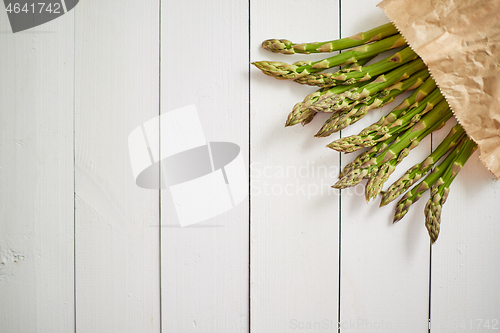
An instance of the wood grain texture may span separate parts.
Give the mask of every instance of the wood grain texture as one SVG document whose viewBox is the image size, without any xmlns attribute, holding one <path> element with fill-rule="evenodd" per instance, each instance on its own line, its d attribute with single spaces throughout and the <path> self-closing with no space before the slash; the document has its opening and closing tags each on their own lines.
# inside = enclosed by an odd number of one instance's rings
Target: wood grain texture
<svg viewBox="0 0 500 333">
<path fill-rule="evenodd" d="M 72 332 L 74 327 L 73 234 L 73 60 L 74 53 L 73 34 L 74 17 L 68 15 L 25 32 L 15 34 L 11 32 L 6 12 L 1 8 L 0 13 L 0 217 L 0 332 Z"/>
<path fill-rule="evenodd" d="M 190 104 L 196 105 L 207 141 L 223 141 L 237 143 L 248 167 L 249 133 L 248 98 L 248 1 L 217 0 L 208 2 L 190 1 L 162 3 L 161 41 L 162 49 L 161 94 L 161 108 L 162 114 Z M 162 190 L 162 233 L 161 237 L 162 259 L 162 314 L 163 332 L 248 332 L 249 256 L 248 251 L 249 209 L 247 199 L 231 210 L 208 220 L 186 227 L 180 227 L 169 190 Z"/>
<path fill-rule="evenodd" d="M 338 292 L 338 194 L 330 187 L 338 173 L 338 154 L 327 149 L 325 145 L 339 135 L 321 139 L 313 137 L 327 115 L 319 115 L 308 126 L 297 125 L 291 128 L 284 128 L 286 118 L 294 105 L 316 89 L 292 82 L 280 81 L 264 75 L 257 68 L 251 67 L 251 145 L 252 149 L 251 220 L 251 324 L 252 332 L 298 332 L 308 327 L 325 332 L 337 332 Z M 292 1 L 287 3 L 261 0 L 251 0 L 251 61 L 270 60 L 293 62 L 300 60 L 321 59 L 325 55 L 302 55 L 288 56 L 270 53 L 260 48 L 261 41 L 271 38 L 284 38 L 299 42 L 310 42 L 316 40 L 328 40 L 338 37 L 338 1 L 316 1 L 311 9 L 311 1 Z M 301 11 L 307 8 L 314 11 L 315 26 L 307 20 L 302 20 Z"/>
<path fill-rule="evenodd" d="M 82 1 L 75 10 L 76 94 L 76 126 L 75 130 L 76 168 L 75 172 L 76 196 L 76 329 L 82 332 L 160 332 L 159 232 L 159 199 L 158 190 L 145 190 L 136 186 L 131 170 L 128 152 L 128 136 L 133 129 L 158 114 L 159 104 L 159 10 L 157 2 L 113 1 Z"/>
<path fill-rule="evenodd" d="M 427 329 L 429 286 L 429 241 L 423 218 L 424 198 L 413 206 L 405 218 L 396 224 L 392 225 L 395 203 L 379 209 L 379 198 L 368 204 L 364 203 L 364 182 L 353 189 L 342 192 L 341 219 L 341 289 L 340 308 L 341 326 L 355 328 L 361 332 L 379 331 L 390 332 L 421 332 Z M 388 22 L 388 20 L 380 9 L 376 8 L 377 0 L 343 0 L 342 4 L 341 17 L 342 37 L 350 36 Z M 384 189 L 400 177 L 407 169 L 427 156 L 430 151 L 430 137 L 421 142 L 397 168 L 386 184 Z M 376 121 L 400 102 L 396 101 L 382 108 L 372 111 L 364 118 L 341 132 L 343 136 L 359 133 L 360 130 Z M 343 166 L 356 156 L 342 155 Z"/>
</svg>

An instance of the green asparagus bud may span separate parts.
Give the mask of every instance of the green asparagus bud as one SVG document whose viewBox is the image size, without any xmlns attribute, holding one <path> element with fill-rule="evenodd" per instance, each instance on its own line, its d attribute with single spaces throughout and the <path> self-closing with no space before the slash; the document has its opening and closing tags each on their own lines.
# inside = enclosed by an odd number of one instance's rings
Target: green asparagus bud
<svg viewBox="0 0 500 333">
<path fill-rule="evenodd" d="M 402 36 L 398 34 L 373 43 L 361 46 L 325 59 L 313 62 L 307 61 L 300 61 L 293 64 L 283 63 L 285 62 L 263 61 L 251 63 L 263 71 L 263 73 L 274 77 L 278 79 L 294 79 L 330 68 L 353 63 L 362 59 L 370 58 L 382 52 L 395 48 L 406 45 L 406 42 Z"/>
<path fill-rule="evenodd" d="M 358 46 L 383 39 L 390 36 L 398 34 L 397 30 L 391 22 L 365 32 L 346 38 L 331 41 L 295 44 L 288 40 L 284 39 L 268 39 L 261 44 L 263 48 L 272 52 L 286 54 L 291 54 L 300 53 L 304 54 L 326 52 L 332 52 Z"/>
<path fill-rule="evenodd" d="M 424 211 L 425 217 L 425 224 L 432 242 L 433 243 L 437 240 L 440 229 L 442 207 L 446 201 L 449 193 L 449 189 L 451 184 L 459 172 L 472 154 L 477 149 L 477 145 L 471 139 L 467 138 L 464 143 L 463 147 L 457 157 L 442 176 L 435 184 L 432 189 L 430 198 L 426 204 Z"/>
</svg>

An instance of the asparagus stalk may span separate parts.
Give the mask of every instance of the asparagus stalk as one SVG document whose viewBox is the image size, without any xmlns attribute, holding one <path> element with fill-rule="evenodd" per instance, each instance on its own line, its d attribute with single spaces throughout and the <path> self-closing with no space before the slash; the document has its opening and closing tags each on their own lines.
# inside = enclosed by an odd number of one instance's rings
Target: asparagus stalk
<svg viewBox="0 0 500 333">
<path fill-rule="evenodd" d="M 377 93 L 395 84 L 400 81 L 408 78 L 414 73 L 426 68 L 426 67 L 422 60 L 419 58 L 401 66 L 389 72 L 379 76 L 369 84 L 358 88 L 339 98 L 335 95 L 327 93 L 321 96 L 316 103 L 315 103 L 310 107 L 317 112 L 332 112 L 340 110 L 347 104 L 351 103 L 349 100 L 353 101 L 360 100 Z"/>
<path fill-rule="evenodd" d="M 332 84 L 320 84 L 320 81 L 323 76 L 328 77 L 335 77 L 343 75 L 347 73 L 356 72 L 361 72 L 364 68 L 363 66 L 372 60 L 376 56 L 368 58 L 361 59 L 353 63 L 348 64 L 344 66 L 336 72 L 332 73 L 313 73 L 308 75 L 302 76 L 294 80 L 297 83 L 315 86 L 325 87 L 329 87 L 336 86 L 337 81 L 333 81 Z M 317 80 L 318 84 L 314 84 Z"/>
<path fill-rule="evenodd" d="M 365 67 L 360 67 L 358 71 L 344 72 L 340 71 L 335 73 L 313 73 L 296 79 L 295 81 L 302 84 L 324 87 L 342 84 L 351 84 L 360 81 L 365 81 L 394 69 L 417 58 L 419 56 L 409 47 L 407 47 L 402 50 L 380 61 Z"/>
<path fill-rule="evenodd" d="M 316 113 L 309 107 L 312 105 L 323 95 L 327 93 L 331 93 L 337 96 L 342 96 L 342 94 L 348 91 L 348 90 L 363 86 L 369 83 L 370 82 L 362 82 L 356 83 L 350 86 L 339 86 L 328 88 L 322 88 L 317 91 L 306 96 L 303 101 L 296 104 L 291 112 L 288 116 L 287 121 L 285 126 L 292 126 L 302 122 L 307 119 Z"/>
<path fill-rule="evenodd" d="M 423 85 L 422 83 L 421 89 L 415 91 L 415 93 L 411 95 L 407 98 L 400 104 L 392 110 L 397 110 L 410 108 L 415 106 L 437 88 L 437 86 L 433 78 L 429 77 Z"/>
<path fill-rule="evenodd" d="M 338 151 L 350 152 L 366 147 L 372 147 L 360 155 L 343 169 L 334 188 L 343 188 L 356 185 L 363 179 L 369 179 L 364 190 L 367 202 L 382 192 L 381 207 L 392 201 L 418 182 L 397 204 L 394 222 L 402 218 L 413 202 L 417 201 L 426 190 L 431 188 L 431 197 L 425 207 L 426 226 L 433 243 L 439 235 L 441 209 L 447 198 L 450 184 L 477 146 L 469 139 L 460 125 L 455 126 L 437 148 L 425 160 L 411 168 L 384 193 L 380 190 L 396 167 L 423 138 L 444 125 L 452 113 L 423 62 L 406 44 L 405 40 L 390 23 L 352 37 L 328 42 L 295 44 L 287 40 L 268 40 L 263 43 L 263 47 L 273 52 L 285 54 L 331 52 L 353 47 L 357 48 L 319 61 L 300 61 L 290 64 L 279 62 L 263 61 L 252 63 L 267 75 L 280 79 L 292 79 L 299 83 L 322 87 L 317 91 L 309 95 L 301 102 L 296 104 L 287 119 L 286 126 L 309 123 L 319 111 L 334 113 L 315 136 L 325 136 L 342 129 L 362 118 L 368 111 L 390 102 L 398 95 L 407 90 L 417 89 L 389 114 L 356 135 L 332 142 L 327 146 Z M 366 64 L 380 53 L 399 46 L 407 47 L 375 64 Z M 334 66 L 345 66 L 334 73 L 319 73 Z"/>
<path fill-rule="evenodd" d="M 477 148 L 477 144 L 467 137 L 464 142 L 463 147 L 456 158 L 439 180 L 436 182 L 431 191 L 431 196 L 427 203 L 424 210 L 425 220 L 425 224 L 429 234 L 432 244 L 436 241 L 439 235 L 440 227 L 440 223 L 442 207 L 446 201 L 449 193 L 449 189 L 451 184 L 459 172 L 472 154 Z"/>
<path fill-rule="evenodd" d="M 308 124 L 313 119 L 316 114 L 317 113 L 307 107 L 314 103 L 321 94 L 327 91 L 332 88 L 323 89 L 323 88 L 307 96 L 306 97 L 303 102 L 297 103 L 292 111 L 289 115 L 285 126 L 292 126 L 301 123 L 304 125 Z M 336 73 L 347 73 L 351 71 L 359 71 L 362 66 L 372 60 L 372 58 L 368 58 L 366 59 L 362 59 L 355 63 L 349 64 L 345 66 L 339 71 Z M 341 93 L 345 91 L 353 88 L 357 86 L 361 86 L 370 82 L 371 81 L 360 82 L 359 85 L 341 86 L 333 89 L 337 93 Z"/>
<path fill-rule="evenodd" d="M 358 46 L 385 38 L 399 33 L 392 23 L 388 23 L 383 25 L 362 33 L 346 38 L 331 41 L 323 42 L 303 43 L 297 44 L 285 39 L 268 39 L 261 44 L 263 48 L 272 52 L 286 54 L 304 53 L 303 54 L 326 52 L 332 52 Z"/>
<path fill-rule="evenodd" d="M 383 92 L 376 96 L 372 96 L 372 97 L 360 102 L 354 102 L 352 109 L 350 108 L 342 112 L 336 112 L 331 115 L 322 126 L 315 135 L 315 137 L 326 137 L 345 128 L 350 124 L 352 124 L 359 120 L 371 110 L 382 107 L 383 105 L 391 102 L 394 97 L 388 96 L 387 92 Z"/>
<path fill-rule="evenodd" d="M 339 73 L 339 75 L 343 73 L 348 73 L 354 71 L 361 71 L 363 66 L 364 66 L 376 57 L 377 56 L 373 56 L 373 57 L 361 59 L 353 63 L 348 64 L 342 67 L 337 73 Z"/>
<path fill-rule="evenodd" d="M 462 150 L 464 149 L 467 136 L 465 135 L 461 137 L 459 142 L 448 155 L 441 164 L 434 168 L 433 172 L 426 176 L 419 184 L 415 186 L 400 199 L 396 206 L 394 218 L 393 222 L 396 222 L 402 219 L 406 214 L 412 204 L 419 200 L 423 193 L 436 184 L 445 174 L 448 169 L 452 166 Z"/>
<path fill-rule="evenodd" d="M 414 74 L 407 79 L 396 84 L 388 88 L 378 95 L 372 96 L 362 103 L 358 104 L 356 103 L 360 101 L 352 102 L 353 108 L 343 107 L 345 110 L 333 114 L 323 125 L 315 136 L 320 137 L 324 137 L 341 130 L 363 118 L 370 110 L 382 107 L 384 105 L 391 102 L 399 95 L 408 90 L 418 88 L 429 76 L 429 72 L 425 69 Z M 333 149 L 337 148 L 334 143 L 332 146 L 328 145 L 329 147 Z"/>
<path fill-rule="evenodd" d="M 415 165 L 411 168 L 401 177 L 390 186 L 387 191 L 382 192 L 382 198 L 380 206 L 384 206 L 391 202 L 405 192 L 431 170 L 440 159 L 444 156 L 452 149 L 456 147 L 465 134 L 465 133 L 461 125 L 457 124 L 452 128 L 447 136 L 431 154 L 424 160 L 422 162 Z"/>
<path fill-rule="evenodd" d="M 371 173 L 365 188 L 365 197 L 367 202 L 371 199 L 375 198 L 379 194 L 381 193 L 383 186 L 390 176 L 394 171 L 396 167 L 409 153 L 409 151 L 414 147 L 411 145 L 404 148 L 398 156 L 398 157 L 384 163 Z M 449 118 L 448 119 L 444 119 L 440 122 L 436 124 L 436 127 L 432 131 L 436 129 L 441 128 Z M 418 138 L 417 145 L 428 134 L 424 134 L 424 135 Z"/>
<path fill-rule="evenodd" d="M 395 35 L 370 44 L 360 46 L 356 48 L 319 61 L 312 62 L 308 61 L 302 61 L 291 64 L 282 62 L 266 61 L 261 61 L 252 63 L 258 68 L 262 70 L 264 74 L 272 76 L 278 79 L 296 79 L 302 76 L 308 75 L 312 73 L 319 72 L 331 67 L 340 66 L 356 62 L 362 59 L 370 58 L 382 52 L 395 48 L 406 45 L 405 39 L 399 34 Z"/>
<path fill-rule="evenodd" d="M 367 147 L 372 146 L 377 142 L 385 139 L 390 136 L 396 135 L 400 132 L 410 127 L 414 124 L 419 121 L 422 116 L 433 108 L 438 103 L 444 98 L 436 87 L 433 92 L 421 101 L 415 104 L 415 107 L 411 107 L 404 109 L 393 110 L 391 113 L 383 117 L 377 122 L 364 129 L 357 135 L 348 136 L 337 140 L 329 144 L 328 147 L 341 152 L 352 152 Z M 419 93 L 426 88 L 423 83 L 413 94 L 426 95 Z"/>
<path fill-rule="evenodd" d="M 311 122 L 316 114 L 315 112 L 309 112 L 307 116 L 306 116 L 304 120 L 301 121 L 301 124 L 304 126 Z"/>
<path fill-rule="evenodd" d="M 351 162 L 347 164 L 339 174 L 339 178 L 341 178 L 345 175 L 349 174 L 363 165 L 368 161 L 376 157 L 379 153 L 383 151 L 395 141 L 397 137 L 393 137 L 386 140 L 377 144 L 377 145 L 373 147 L 369 150 L 359 155 Z"/>
<path fill-rule="evenodd" d="M 396 165 L 400 163 L 402 159 L 408 155 L 409 151 L 417 146 L 421 140 L 438 128 L 442 127 L 447 120 L 453 115 L 449 108 L 443 112 L 441 108 L 436 107 L 422 118 L 418 123 L 397 137 L 394 143 L 378 155 L 365 162 L 357 168 L 353 169 L 348 173 L 343 172 L 342 178 L 332 187 L 337 188 L 342 188 L 354 186 L 364 179 L 369 177 L 369 181 L 365 189 L 365 194 L 367 201 L 380 193 L 382 186 L 394 170 Z"/>
<path fill-rule="evenodd" d="M 420 136 L 408 146 L 404 148 L 401 152 L 398 157 L 384 163 L 377 169 L 377 174 L 373 173 L 372 177 L 370 177 L 365 188 L 365 195 L 367 202 L 371 199 L 376 197 L 381 191 L 384 184 L 395 169 L 396 165 L 400 163 L 402 159 L 408 155 L 409 151 L 419 144 L 419 142 L 429 134 L 445 125 L 447 120 L 452 117 L 452 113 L 450 109 L 448 109 L 444 117 L 437 121 L 429 127 L 429 129 Z"/>
</svg>

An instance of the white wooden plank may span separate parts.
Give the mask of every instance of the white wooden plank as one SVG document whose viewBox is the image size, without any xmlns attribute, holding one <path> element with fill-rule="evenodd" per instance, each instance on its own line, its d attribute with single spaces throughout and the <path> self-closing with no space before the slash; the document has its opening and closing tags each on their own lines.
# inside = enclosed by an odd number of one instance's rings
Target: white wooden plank
<svg viewBox="0 0 500 333">
<path fill-rule="evenodd" d="M 162 114 L 190 104 L 196 105 L 205 136 L 208 141 L 223 141 L 237 143 L 248 167 L 248 1 L 217 0 L 208 2 L 190 1 L 162 3 L 161 42 L 162 51 L 161 92 L 161 106 Z M 163 190 L 161 203 L 162 217 L 162 320 L 164 332 L 248 332 L 248 215 L 248 199 L 231 210 L 206 221 L 181 228 L 169 190 Z"/>
<path fill-rule="evenodd" d="M 338 154 L 326 148 L 326 144 L 339 136 L 320 139 L 312 137 L 326 118 L 320 115 L 304 128 L 300 125 L 290 128 L 284 128 L 286 117 L 294 105 L 316 89 L 291 82 L 279 81 L 264 75 L 257 68 L 251 68 L 251 144 L 252 148 L 251 245 L 251 332 L 294 332 L 304 329 L 326 332 L 337 332 L 338 298 L 338 195 L 331 187 L 338 173 Z M 263 40 L 271 38 L 285 38 L 298 42 L 329 40 L 339 37 L 339 7 L 337 1 L 306 1 L 300 0 L 291 2 L 251 0 L 251 61 L 270 60 L 291 62 L 324 58 L 326 55 L 290 56 L 269 53 L 261 49 L 260 44 Z M 307 17 L 306 9 L 314 10 L 313 25 Z"/>
<path fill-rule="evenodd" d="M 469 160 L 451 185 L 448 199 L 443 207 L 440 234 L 436 243 L 432 246 L 431 289 L 431 332 L 487 332 L 500 329 L 500 287 L 498 283 L 500 272 L 500 246 L 498 242 L 500 208 L 496 200 L 500 192 L 500 185 L 481 163 L 477 151 Z M 434 147 L 441 141 L 446 132 L 444 131 L 433 137 Z"/>
<path fill-rule="evenodd" d="M 392 226 L 395 202 L 383 208 L 378 208 L 380 198 L 368 204 L 364 203 L 364 182 L 349 193 L 342 192 L 341 219 L 341 273 L 340 322 L 343 327 L 365 331 L 379 330 L 386 332 L 422 332 L 427 328 L 429 283 L 429 242 L 424 223 L 423 210 L 425 202 L 425 196 L 413 206 L 405 218 Z M 376 7 L 378 0 L 351 0 L 342 2 L 341 17 L 342 37 L 350 36 L 388 22 L 382 11 Z M 385 189 L 414 164 L 420 162 L 430 151 L 430 137 L 421 143 L 397 168 L 386 184 Z M 397 101 L 379 110 L 375 110 L 357 123 L 342 132 L 343 136 L 355 134 L 387 113 L 399 102 Z M 342 166 L 356 157 L 352 155 L 342 155 Z"/>
<path fill-rule="evenodd" d="M 128 136 L 133 129 L 158 114 L 159 108 L 158 78 L 159 74 L 159 4 L 154 1 L 83 1 L 75 8 L 76 22 L 75 40 L 76 48 L 76 247 L 76 277 L 77 285 L 76 308 L 77 332 L 160 332 L 159 199 L 158 190 L 145 190 L 136 186 L 131 170 L 128 149 Z"/>
<path fill-rule="evenodd" d="M 69 14 L 38 27 L 14 35 L 11 31 L 6 12 L 2 9 L 0 13 L 0 226 L 0 332 L 70 332 L 74 331 L 73 228 L 73 66 L 74 55 L 73 33 L 74 17 Z"/>
</svg>

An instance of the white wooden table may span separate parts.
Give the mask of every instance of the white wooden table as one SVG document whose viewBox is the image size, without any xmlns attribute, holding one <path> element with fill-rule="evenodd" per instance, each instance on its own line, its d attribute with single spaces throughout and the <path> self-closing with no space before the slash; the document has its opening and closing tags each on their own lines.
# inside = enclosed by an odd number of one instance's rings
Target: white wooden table
<svg viewBox="0 0 500 333">
<path fill-rule="evenodd" d="M 330 151 L 324 146 L 338 135 L 323 139 L 312 137 L 322 122 L 318 118 L 307 126 L 283 127 L 290 108 L 315 88 L 271 79 L 248 64 L 265 58 L 292 62 L 302 58 L 266 53 L 259 45 L 266 38 L 287 38 L 294 41 L 327 40 L 350 35 L 388 22 L 375 0 L 178 1 L 82 0 L 73 11 L 55 20 L 25 32 L 12 34 L 3 6 L 0 10 L 0 333 L 63 332 L 231 332 L 335 332 L 339 331 L 380 332 L 427 332 L 430 318 L 432 332 L 489 332 L 500 328 L 500 244 L 500 187 L 474 154 L 454 183 L 443 213 L 441 234 L 437 243 L 431 247 L 423 221 L 424 196 L 399 224 L 391 224 L 394 205 L 378 209 L 378 202 L 365 203 L 361 186 L 341 192 L 331 189 L 340 167 L 353 158 Z M 251 196 L 233 210 L 191 227 L 179 228 L 169 191 L 139 189 L 134 182 L 128 156 L 127 139 L 130 132 L 149 118 L 189 104 L 196 104 L 208 140 L 234 142 L 241 147 L 250 177 Z M 394 180 L 429 153 L 433 144 L 428 138 L 406 159 L 390 179 Z M 352 134 L 379 118 L 391 106 L 373 112 L 364 119 L 341 133 Z M 447 133 L 445 128 L 432 136 L 436 143 Z"/>
</svg>

